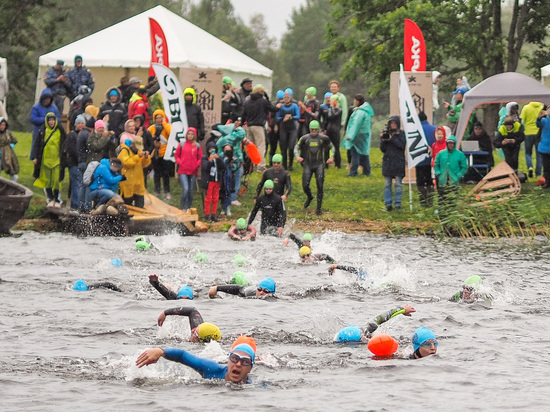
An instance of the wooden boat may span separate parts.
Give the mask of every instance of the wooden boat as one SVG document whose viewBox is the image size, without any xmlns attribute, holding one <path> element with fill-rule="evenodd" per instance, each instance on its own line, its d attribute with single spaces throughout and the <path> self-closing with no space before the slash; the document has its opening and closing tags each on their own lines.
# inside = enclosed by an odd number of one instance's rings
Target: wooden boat
<svg viewBox="0 0 550 412">
<path fill-rule="evenodd" d="M 9 234 L 11 229 L 24 215 L 30 204 L 33 193 L 31 190 L 22 185 L 2 177 L 0 177 L 0 234 Z"/>
<path fill-rule="evenodd" d="M 484 201 L 498 197 L 507 196 L 517 196 L 521 190 L 521 184 L 518 177 L 514 171 L 506 162 L 502 161 L 497 165 L 470 191 L 469 196 L 475 197 L 479 201 Z"/>
</svg>

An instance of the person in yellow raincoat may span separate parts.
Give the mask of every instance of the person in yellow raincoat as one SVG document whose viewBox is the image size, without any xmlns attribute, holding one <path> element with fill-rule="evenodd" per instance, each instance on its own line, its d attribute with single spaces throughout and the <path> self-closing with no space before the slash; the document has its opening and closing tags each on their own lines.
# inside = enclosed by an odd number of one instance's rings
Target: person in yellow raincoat
<svg viewBox="0 0 550 412">
<path fill-rule="evenodd" d="M 60 207 L 59 199 L 59 195 L 61 188 L 61 183 L 64 178 L 64 172 L 65 166 L 62 162 L 61 152 L 66 138 L 66 133 L 62 126 L 58 124 L 57 117 L 53 112 L 48 112 L 45 117 L 45 124 L 41 128 L 37 136 L 36 147 L 36 156 L 32 159 L 34 164 L 34 171 L 33 176 L 36 180 L 34 186 L 45 189 L 47 196 L 47 207 Z"/>
<path fill-rule="evenodd" d="M 143 169 L 151 164 L 151 160 L 149 152 L 143 150 L 143 139 L 133 139 L 135 140 L 127 139 L 121 143 L 121 150 L 118 156 L 123 165 L 122 174 L 126 176 L 128 180 L 120 182 L 120 192 L 125 204 L 132 205 L 142 208 L 144 207 L 145 184 L 144 181 Z"/>
<path fill-rule="evenodd" d="M 157 109 L 153 114 L 153 120 L 154 122 L 148 129 L 154 139 L 154 144 L 157 149 L 157 154 L 153 159 L 154 181 L 154 193 L 156 197 L 160 196 L 161 186 L 161 180 L 162 178 L 165 196 L 167 200 L 171 200 L 170 187 L 170 178 L 174 173 L 174 163 L 163 159 L 166 152 L 168 140 L 171 132 L 171 124 L 169 124 L 163 110 Z"/>
</svg>

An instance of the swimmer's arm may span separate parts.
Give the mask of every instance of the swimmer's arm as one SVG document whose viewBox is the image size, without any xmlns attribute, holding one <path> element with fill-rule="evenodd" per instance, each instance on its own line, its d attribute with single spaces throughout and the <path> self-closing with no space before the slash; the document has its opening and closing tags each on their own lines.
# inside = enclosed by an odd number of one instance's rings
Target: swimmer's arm
<svg viewBox="0 0 550 412">
<path fill-rule="evenodd" d="M 298 248 L 301 248 L 303 246 L 303 242 L 297 237 L 294 234 L 290 233 L 289 237 L 293 242 L 297 244 Z"/>
<path fill-rule="evenodd" d="M 252 238 L 251 239 L 256 237 L 257 236 L 257 232 L 254 226 L 252 225 L 248 225 L 248 228 L 247 228 L 250 233 L 246 236 L 250 238 Z"/>
<path fill-rule="evenodd" d="M 389 310 L 379 315 L 374 319 L 368 323 L 365 329 L 365 335 L 369 335 L 373 333 L 377 329 L 379 325 L 398 315 L 402 314 L 406 316 L 410 316 L 416 310 L 409 305 L 404 305 L 399 307 Z"/>
<path fill-rule="evenodd" d="M 160 293 L 168 300 L 177 300 L 177 293 L 169 289 L 161 283 L 158 281 L 158 277 L 155 275 L 150 275 L 149 280 L 150 284 Z"/>
<path fill-rule="evenodd" d="M 176 308 L 167 309 L 163 312 L 161 314 L 158 319 L 158 325 L 161 327 L 164 322 L 166 316 L 174 315 L 183 316 L 188 316 L 190 324 L 190 328 L 193 329 L 198 326 L 204 322 L 202 316 L 195 307 L 180 307 Z"/>
<path fill-rule="evenodd" d="M 350 266 L 338 265 L 337 265 L 335 269 L 343 270 L 357 275 L 360 275 L 360 271 L 358 268 Z"/>
<path fill-rule="evenodd" d="M 232 226 L 229 230 L 228 232 L 228 236 L 233 239 L 237 240 L 241 240 L 240 235 L 239 237 L 236 233 L 237 228 L 236 226 Z"/>
<path fill-rule="evenodd" d="M 221 365 L 214 361 L 196 356 L 184 350 L 176 348 L 166 348 L 164 351 L 164 357 L 168 360 L 181 363 L 192 368 L 200 374 L 204 378 L 211 378 L 213 374 L 221 369 L 225 369 Z"/>
<path fill-rule="evenodd" d="M 239 285 L 218 285 L 217 287 L 217 291 L 239 296 L 244 297 L 245 295 L 243 291 L 243 287 Z"/>
<path fill-rule="evenodd" d="M 462 291 L 456 293 L 448 300 L 451 302 L 459 302 L 462 298 Z"/>
<path fill-rule="evenodd" d="M 321 261 L 325 261 L 328 263 L 334 263 L 335 261 L 333 258 L 326 254 L 315 254 L 317 255 L 313 255 L 317 258 L 317 260 Z"/>
<path fill-rule="evenodd" d="M 94 283 L 87 286 L 89 290 L 102 288 L 105 289 L 109 289 L 117 292 L 121 292 L 123 291 L 114 284 L 110 282 L 97 282 L 99 283 Z"/>
</svg>

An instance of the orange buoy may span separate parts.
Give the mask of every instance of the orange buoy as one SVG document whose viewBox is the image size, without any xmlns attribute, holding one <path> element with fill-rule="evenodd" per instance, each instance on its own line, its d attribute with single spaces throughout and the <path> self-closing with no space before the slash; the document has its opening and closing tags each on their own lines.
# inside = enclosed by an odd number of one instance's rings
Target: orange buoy
<svg viewBox="0 0 550 412">
<path fill-rule="evenodd" d="M 250 142 L 246 145 L 246 149 L 247 153 L 251 160 L 253 164 L 258 165 L 261 161 L 261 155 L 259 150 L 255 144 L 251 142 Z"/>
<path fill-rule="evenodd" d="M 232 350 L 238 345 L 244 343 L 250 345 L 254 351 L 255 353 L 257 347 L 254 338 L 245 335 L 241 335 L 233 342 L 231 350 Z"/>
<path fill-rule="evenodd" d="M 378 334 L 369 340 L 368 344 L 368 348 L 374 355 L 379 356 L 388 356 L 393 354 L 397 351 L 399 344 L 394 338 L 389 335 L 385 334 Z"/>
</svg>

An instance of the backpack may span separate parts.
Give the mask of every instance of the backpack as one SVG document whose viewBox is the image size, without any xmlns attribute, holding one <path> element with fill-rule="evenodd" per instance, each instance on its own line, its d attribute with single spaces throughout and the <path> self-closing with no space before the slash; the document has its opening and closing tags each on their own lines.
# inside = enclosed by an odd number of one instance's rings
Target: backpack
<svg viewBox="0 0 550 412">
<path fill-rule="evenodd" d="M 87 187 L 91 185 L 93 183 L 94 179 L 94 175 L 97 168 L 100 164 L 100 162 L 98 161 L 91 161 L 87 166 L 85 171 L 83 175 L 83 184 Z"/>
</svg>

